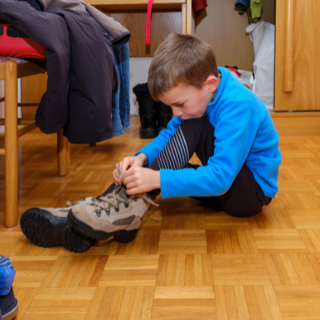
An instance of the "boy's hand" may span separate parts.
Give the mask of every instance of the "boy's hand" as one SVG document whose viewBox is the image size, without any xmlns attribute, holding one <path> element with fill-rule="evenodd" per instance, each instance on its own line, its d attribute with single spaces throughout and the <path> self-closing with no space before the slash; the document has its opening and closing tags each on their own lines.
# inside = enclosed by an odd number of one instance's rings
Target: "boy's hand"
<svg viewBox="0 0 320 320">
<path fill-rule="evenodd" d="M 142 193 L 156 189 L 160 189 L 160 171 L 155 171 L 148 168 L 144 168 L 137 166 L 133 167 L 124 172 L 121 178 L 127 189 L 127 194 L 132 195 Z"/>
<path fill-rule="evenodd" d="M 129 167 L 132 168 L 137 166 L 139 167 L 143 167 L 143 165 L 147 163 L 147 158 L 145 154 L 141 153 L 134 157 L 127 157 L 123 159 L 120 163 L 120 167 L 123 172 L 127 171 Z"/>
<path fill-rule="evenodd" d="M 145 154 L 141 153 L 135 157 L 127 157 L 123 159 L 120 163 L 120 167 L 123 172 L 127 171 L 129 169 L 127 168 L 141 167 L 145 164 L 147 163 L 147 158 Z M 117 169 L 116 168 L 113 172 L 113 177 L 116 185 L 122 185 L 123 181 L 123 180 L 122 176 L 121 179 Z"/>
</svg>

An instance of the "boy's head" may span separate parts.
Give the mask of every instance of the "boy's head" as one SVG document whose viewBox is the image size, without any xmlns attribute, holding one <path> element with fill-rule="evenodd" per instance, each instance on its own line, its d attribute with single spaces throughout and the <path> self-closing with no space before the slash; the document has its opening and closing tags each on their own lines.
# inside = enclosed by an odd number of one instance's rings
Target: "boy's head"
<svg viewBox="0 0 320 320">
<path fill-rule="evenodd" d="M 206 106 L 213 98 L 219 84 L 218 75 L 218 70 L 215 55 L 213 49 L 205 42 L 194 35 L 186 34 L 171 33 L 160 45 L 155 53 L 149 69 L 148 80 L 148 85 L 150 93 L 154 100 L 160 100 L 171 107 L 175 116 L 180 115 L 182 119 L 189 119 L 203 116 L 206 110 Z"/>
</svg>

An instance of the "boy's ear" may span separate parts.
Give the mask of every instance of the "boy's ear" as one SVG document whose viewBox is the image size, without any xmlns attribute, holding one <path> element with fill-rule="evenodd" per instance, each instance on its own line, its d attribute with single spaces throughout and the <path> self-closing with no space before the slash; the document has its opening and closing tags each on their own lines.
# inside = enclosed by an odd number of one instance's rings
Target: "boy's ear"
<svg viewBox="0 0 320 320">
<path fill-rule="evenodd" d="M 217 89 L 218 85 L 218 81 L 217 77 L 213 76 L 215 75 L 211 75 L 207 78 L 206 82 L 206 86 L 208 91 L 212 93 L 214 93 Z"/>
</svg>

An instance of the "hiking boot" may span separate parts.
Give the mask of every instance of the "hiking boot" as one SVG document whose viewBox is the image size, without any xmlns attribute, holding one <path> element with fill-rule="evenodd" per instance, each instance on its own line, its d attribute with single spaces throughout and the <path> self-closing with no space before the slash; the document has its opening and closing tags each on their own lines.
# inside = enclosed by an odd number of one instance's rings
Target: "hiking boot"
<svg viewBox="0 0 320 320">
<path fill-rule="evenodd" d="M 139 106 L 140 122 L 141 126 L 139 130 L 141 138 L 145 139 L 154 138 L 156 135 L 156 103 L 152 98 L 149 92 L 147 82 L 142 84 L 138 84 L 132 89 L 134 94 L 136 95 Z"/>
<path fill-rule="evenodd" d="M 18 303 L 15 298 L 14 293 L 12 287 L 13 279 L 14 281 L 15 271 L 13 265 L 8 257 L 0 256 L 0 319 L 9 320 L 13 319 L 18 312 Z"/>
<path fill-rule="evenodd" d="M 172 117 L 172 111 L 171 107 L 165 104 L 160 101 L 156 103 L 156 117 L 157 121 L 156 134 L 157 136 L 159 134 L 161 130 L 166 129 L 168 124 L 170 121 Z"/>
<path fill-rule="evenodd" d="M 151 204 L 156 205 L 147 194 L 142 194 L 131 196 L 127 195 L 125 186 L 116 186 L 112 192 L 104 196 L 100 196 L 97 202 L 90 204 L 86 204 L 80 203 L 73 207 L 68 214 L 68 221 L 73 228 L 81 234 L 94 239 L 105 240 L 112 236 L 119 242 L 125 243 L 133 241 L 140 227 L 144 215 Z M 117 168 L 121 174 L 119 164 Z"/>
<path fill-rule="evenodd" d="M 80 203 L 92 203 L 97 200 L 94 198 L 85 198 L 73 204 L 67 201 L 67 207 L 63 208 L 33 208 L 29 209 L 22 214 L 20 221 L 22 231 L 27 238 L 34 244 L 44 248 L 56 246 L 62 246 L 70 251 L 79 253 L 87 251 L 90 247 L 94 240 L 83 236 L 79 234 L 69 226 L 67 216 L 72 207 Z"/>
</svg>

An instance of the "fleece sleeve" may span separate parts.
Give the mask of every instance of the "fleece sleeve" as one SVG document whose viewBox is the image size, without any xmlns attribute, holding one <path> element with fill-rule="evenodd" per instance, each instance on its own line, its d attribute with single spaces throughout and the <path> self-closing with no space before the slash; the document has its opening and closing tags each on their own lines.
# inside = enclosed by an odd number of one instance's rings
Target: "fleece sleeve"
<svg viewBox="0 0 320 320">
<path fill-rule="evenodd" d="M 207 166 L 201 166 L 195 170 L 187 168 L 179 170 L 163 169 L 160 170 L 161 194 L 163 198 L 185 196 L 202 196 L 204 197 L 221 195 L 227 192 L 245 162 L 250 150 L 248 141 L 250 137 L 250 125 L 252 114 L 251 101 L 243 102 L 242 100 L 241 105 L 233 104 L 229 106 L 225 105 L 220 106 L 217 112 L 217 121 L 215 127 L 215 149 L 214 154 L 209 160 Z"/>
<path fill-rule="evenodd" d="M 169 123 L 168 124 L 167 129 L 162 130 L 158 136 L 153 141 L 153 142 L 148 144 L 137 152 L 136 151 L 135 156 L 139 154 L 139 153 L 143 153 L 147 156 L 148 162 L 150 165 L 165 147 L 180 125 L 183 121 L 180 117 L 173 117 Z"/>
</svg>

